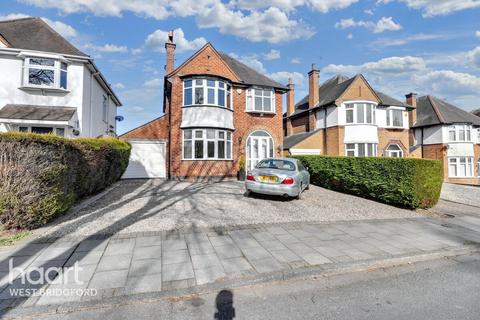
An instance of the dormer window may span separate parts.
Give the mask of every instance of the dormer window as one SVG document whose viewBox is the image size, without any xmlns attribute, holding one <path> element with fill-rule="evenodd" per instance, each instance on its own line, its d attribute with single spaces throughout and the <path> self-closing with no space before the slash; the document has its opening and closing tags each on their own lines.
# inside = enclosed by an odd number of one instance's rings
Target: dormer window
<svg viewBox="0 0 480 320">
<path fill-rule="evenodd" d="M 194 78 L 192 79 L 186 79 L 183 84 L 184 84 L 183 106 L 217 106 L 232 109 L 232 104 L 231 85 L 224 81 L 211 78 L 201 79 L 203 78 Z"/>
<path fill-rule="evenodd" d="M 275 113 L 275 95 L 273 89 L 269 88 L 252 88 L 247 90 L 247 103 L 246 108 L 247 112 L 271 113 Z"/>
<path fill-rule="evenodd" d="M 67 89 L 67 64 L 62 61 L 50 58 L 36 57 L 28 57 L 25 59 L 24 82 L 24 86 L 29 87 L 60 89 Z"/>
</svg>

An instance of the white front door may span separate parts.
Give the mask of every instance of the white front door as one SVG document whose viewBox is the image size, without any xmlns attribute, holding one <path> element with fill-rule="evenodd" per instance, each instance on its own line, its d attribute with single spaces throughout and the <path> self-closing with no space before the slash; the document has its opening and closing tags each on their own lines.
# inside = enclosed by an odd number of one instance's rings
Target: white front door
<svg viewBox="0 0 480 320">
<path fill-rule="evenodd" d="M 273 141 L 270 135 L 263 131 L 256 131 L 250 135 L 247 142 L 247 148 L 246 152 L 247 156 L 247 165 L 246 169 L 249 170 L 253 169 L 260 161 L 266 158 L 273 157 Z"/>
</svg>

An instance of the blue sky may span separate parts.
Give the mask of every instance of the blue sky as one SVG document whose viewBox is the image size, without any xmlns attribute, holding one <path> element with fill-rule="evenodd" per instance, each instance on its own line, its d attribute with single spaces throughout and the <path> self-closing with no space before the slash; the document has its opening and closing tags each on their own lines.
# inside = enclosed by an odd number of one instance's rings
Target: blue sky
<svg viewBox="0 0 480 320">
<path fill-rule="evenodd" d="M 469 111 L 480 107 L 480 0 L 201 0 L 29 0 L 9 1 L 3 0 L 0 9 L 0 20 L 34 15 L 42 17 L 81 50 L 92 56 L 124 104 L 118 111 L 126 119 L 117 126 L 121 133 L 161 115 L 163 79 L 165 56 L 163 45 L 166 32 L 175 29 L 175 40 L 177 44 L 176 65 L 180 64 L 208 40 L 219 50 L 228 53 L 282 83 L 292 76 L 296 84 L 296 100 L 302 99 L 308 89 L 306 75 L 313 62 L 321 69 L 320 79 L 324 80 L 338 73 L 350 75 L 362 72 L 375 88 L 402 100 L 405 93 L 413 91 L 423 94 L 431 94 L 447 100 Z"/>
</svg>

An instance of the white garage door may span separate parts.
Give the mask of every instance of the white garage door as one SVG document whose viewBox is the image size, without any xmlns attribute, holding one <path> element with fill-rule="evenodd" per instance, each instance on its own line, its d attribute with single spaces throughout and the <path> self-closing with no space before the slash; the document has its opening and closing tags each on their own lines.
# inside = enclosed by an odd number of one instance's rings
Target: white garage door
<svg viewBox="0 0 480 320">
<path fill-rule="evenodd" d="M 155 141 L 147 140 L 143 141 L 135 140 L 134 141 L 130 140 L 132 147 L 129 164 L 122 178 L 126 179 L 133 178 L 166 178 L 166 143 L 163 141 Z"/>
</svg>

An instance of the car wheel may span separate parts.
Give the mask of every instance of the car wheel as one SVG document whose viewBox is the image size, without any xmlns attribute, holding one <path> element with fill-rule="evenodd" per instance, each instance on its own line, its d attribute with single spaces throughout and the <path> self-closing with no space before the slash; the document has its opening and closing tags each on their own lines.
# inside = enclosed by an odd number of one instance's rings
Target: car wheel
<svg viewBox="0 0 480 320">
<path fill-rule="evenodd" d="M 298 200 L 300 200 L 302 195 L 303 188 L 303 184 L 301 182 L 300 187 L 300 189 L 298 194 L 296 198 Z"/>
<path fill-rule="evenodd" d="M 308 182 L 307 185 L 306 184 L 305 190 L 309 190 L 310 188 L 310 186 Z"/>
</svg>

